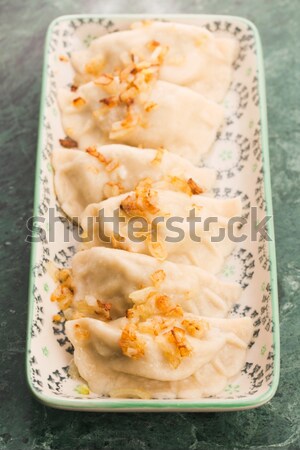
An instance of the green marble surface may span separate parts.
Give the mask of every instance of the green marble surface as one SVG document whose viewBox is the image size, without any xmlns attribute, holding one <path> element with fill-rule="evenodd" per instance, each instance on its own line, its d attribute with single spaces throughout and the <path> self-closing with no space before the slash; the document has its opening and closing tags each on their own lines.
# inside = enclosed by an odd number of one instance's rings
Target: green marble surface
<svg viewBox="0 0 300 450">
<path fill-rule="evenodd" d="M 300 287 L 300 231 L 298 223 L 300 218 L 299 184 L 300 176 L 300 111 L 300 0 L 144 0 L 139 2 L 132 0 L 83 1 L 75 0 L 38 0 L 26 1 L 0 0 L 1 20 L 1 97 L 1 148 L 0 201 L 1 215 L 0 242 L 1 254 L 0 287 L 1 291 L 0 330 L 0 450 L 55 449 L 65 450 L 120 449 L 269 449 L 300 449 L 300 365 L 299 361 L 300 319 L 299 291 Z M 282 360 L 280 386 L 274 399 L 268 404 L 256 410 L 241 412 L 206 414 L 116 414 L 68 412 L 50 409 L 37 403 L 28 391 L 25 378 L 25 353 L 29 256 L 29 245 L 24 243 L 26 218 L 32 214 L 35 157 L 39 107 L 43 48 L 46 29 L 50 21 L 60 14 L 86 13 L 151 12 L 219 13 L 244 16 L 253 21 L 260 31 L 264 50 L 267 87 L 272 181 L 278 265 Z"/>
</svg>

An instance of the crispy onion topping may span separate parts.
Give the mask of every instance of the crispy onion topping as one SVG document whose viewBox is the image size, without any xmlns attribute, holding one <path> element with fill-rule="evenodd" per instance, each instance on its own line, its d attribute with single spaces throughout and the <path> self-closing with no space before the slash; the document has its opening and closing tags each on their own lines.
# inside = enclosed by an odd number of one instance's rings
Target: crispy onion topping
<svg viewBox="0 0 300 450">
<path fill-rule="evenodd" d="M 73 104 L 77 109 L 82 108 L 85 104 L 86 106 L 86 100 L 81 97 L 78 97 L 73 100 Z"/>
<path fill-rule="evenodd" d="M 73 140 L 71 137 L 67 136 L 65 138 L 61 139 L 59 139 L 60 144 L 65 148 L 71 149 L 72 148 L 77 148 L 78 146 L 78 145 L 77 141 Z"/>
<path fill-rule="evenodd" d="M 123 328 L 119 342 L 120 347 L 124 355 L 134 359 L 138 359 L 144 356 L 145 344 L 144 340 L 137 336 L 137 326 L 133 323 L 129 323 Z"/>
<path fill-rule="evenodd" d="M 59 269 L 56 274 L 57 286 L 51 295 L 50 300 L 58 303 L 59 308 L 63 313 L 63 315 L 57 314 L 52 318 L 56 322 L 63 320 L 61 319 L 71 320 L 86 317 L 94 318 L 105 321 L 111 320 L 110 314 L 111 304 L 107 302 L 102 302 L 92 296 L 85 296 L 85 298 L 80 300 L 74 301 L 74 293 L 75 289 L 73 285 L 71 270 L 67 269 Z"/>
</svg>

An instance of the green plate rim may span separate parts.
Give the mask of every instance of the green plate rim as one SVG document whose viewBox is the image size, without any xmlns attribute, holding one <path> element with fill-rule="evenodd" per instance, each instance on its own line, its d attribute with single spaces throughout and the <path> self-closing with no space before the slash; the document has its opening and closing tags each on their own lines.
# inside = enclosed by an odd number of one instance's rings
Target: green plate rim
<svg viewBox="0 0 300 450">
<path fill-rule="evenodd" d="M 257 27 L 250 21 L 242 17 L 229 15 L 183 14 L 76 14 L 59 16 L 51 22 L 48 28 L 45 41 L 42 86 L 41 92 L 35 177 L 34 198 L 34 216 L 38 216 L 38 210 L 40 198 L 40 182 L 39 177 L 42 158 L 42 136 L 45 107 L 48 55 L 48 49 L 53 27 L 61 21 L 83 18 L 128 19 L 136 20 L 156 18 L 177 19 L 184 19 L 201 17 L 210 20 L 217 18 L 243 22 L 252 29 L 255 39 L 258 63 L 258 78 L 259 104 L 261 123 L 261 134 L 264 176 L 264 185 L 267 215 L 271 216 L 268 226 L 268 231 L 271 239 L 268 243 L 270 262 L 271 295 L 273 327 L 274 359 L 274 367 L 272 383 L 268 390 L 259 396 L 249 399 L 226 400 L 222 401 L 218 399 L 208 399 L 199 401 L 177 400 L 102 399 L 61 399 L 45 395 L 36 391 L 32 383 L 30 367 L 31 335 L 31 330 L 33 318 L 34 302 L 33 290 L 34 282 L 33 270 L 36 260 L 37 244 L 33 243 L 31 248 L 29 290 L 29 294 L 26 352 L 26 373 L 28 386 L 36 399 L 48 406 L 61 409 L 75 410 L 106 411 L 161 411 L 165 410 L 172 411 L 188 410 L 201 412 L 210 411 L 229 411 L 255 408 L 264 404 L 272 399 L 278 387 L 280 374 L 280 344 L 278 298 L 276 256 L 270 170 L 266 94 L 262 45 Z"/>
</svg>

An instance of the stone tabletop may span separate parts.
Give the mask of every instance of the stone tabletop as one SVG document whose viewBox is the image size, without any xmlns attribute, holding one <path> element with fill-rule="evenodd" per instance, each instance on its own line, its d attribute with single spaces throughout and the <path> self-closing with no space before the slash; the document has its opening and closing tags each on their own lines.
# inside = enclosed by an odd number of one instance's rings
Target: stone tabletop
<svg viewBox="0 0 300 450">
<path fill-rule="evenodd" d="M 300 0 L 134 0 L 22 0 L 0 0 L 1 24 L 0 33 L 1 47 L 0 118 L 1 128 L 0 203 L 1 213 L 0 236 L 1 259 L 0 281 L 1 297 L 0 322 L 0 450 L 18 450 L 171 449 L 216 450 L 231 449 L 300 449 L 300 370 L 299 353 L 300 331 L 300 224 L 300 127 Z M 26 234 L 26 219 L 32 214 L 35 159 L 44 39 L 48 23 L 59 15 L 77 13 L 218 13 L 244 16 L 256 24 L 261 35 L 265 60 L 268 106 L 270 150 L 278 271 L 281 330 L 281 380 L 277 394 L 270 403 L 257 409 L 241 412 L 196 414 L 192 413 L 144 414 L 84 413 L 53 410 L 39 404 L 30 394 L 25 380 L 25 354 L 29 257 L 30 247 L 24 241 Z"/>
</svg>

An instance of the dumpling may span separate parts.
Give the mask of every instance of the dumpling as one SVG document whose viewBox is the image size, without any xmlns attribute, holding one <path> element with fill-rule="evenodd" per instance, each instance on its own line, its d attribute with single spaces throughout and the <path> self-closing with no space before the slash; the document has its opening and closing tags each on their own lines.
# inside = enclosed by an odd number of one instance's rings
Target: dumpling
<svg viewBox="0 0 300 450">
<path fill-rule="evenodd" d="M 160 79 L 173 83 L 189 87 L 213 100 L 218 101 L 222 100 L 230 84 L 232 73 L 232 65 L 237 53 L 237 42 L 232 38 L 216 35 L 201 27 L 191 25 L 153 21 L 147 21 L 133 24 L 133 29 L 104 35 L 92 41 L 90 47 L 86 50 L 77 51 L 72 53 L 71 58 L 74 68 L 81 76 L 76 80 L 85 82 L 99 76 L 103 72 L 111 72 L 133 61 L 150 61 L 160 65 Z"/>
<path fill-rule="evenodd" d="M 100 301 L 104 304 L 109 303 L 110 317 L 115 319 L 125 315 L 127 310 L 132 307 L 134 301 L 145 298 L 159 287 L 160 291 L 177 303 L 187 312 L 208 316 L 225 317 L 231 307 L 239 298 L 241 291 L 240 286 L 235 283 L 223 282 L 213 275 L 197 267 L 169 262 L 160 262 L 153 257 L 126 252 L 121 250 L 95 247 L 88 250 L 81 251 L 73 256 L 71 273 L 74 295 L 73 304 L 82 301 Z"/>
<path fill-rule="evenodd" d="M 204 364 L 196 373 L 184 380 L 170 382 L 154 380 L 125 373 L 115 371 L 105 365 L 103 358 L 95 354 L 94 350 L 90 347 L 85 346 L 84 349 L 77 343 L 74 357 L 81 377 L 87 382 L 91 391 L 101 396 L 109 396 L 113 398 L 170 399 L 182 398 L 187 399 L 198 399 L 216 395 L 222 391 L 228 383 L 229 379 L 217 370 L 212 363 Z"/>
<path fill-rule="evenodd" d="M 233 250 L 234 244 L 228 233 L 228 224 L 231 217 L 241 216 L 241 201 L 239 197 L 231 199 L 218 199 L 197 195 L 190 196 L 185 193 L 159 189 L 153 189 L 151 183 L 141 182 L 135 191 L 111 198 L 97 204 L 90 204 L 81 216 L 81 225 L 84 231 L 85 243 L 87 247 L 99 245 L 110 246 L 134 252 L 151 255 L 161 260 L 167 259 L 177 263 L 193 264 L 211 272 L 216 273 L 220 271 L 225 259 Z M 116 223 L 119 216 L 120 224 Z"/>
<path fill-rule="evenodd" d="M 219 375 L 219 387 L 223 388 L 226 380 L 238 374 L 244 365 L 247 346 L 253 333 L 251 318 L 225 319 L 209 319 L 184 313 L 184 316 L 176 319 L 156 317 L 154 322 L 147 321 L 135 323 L 125 318 L 107 323 L 87 318 L 66 322 L 66 332 L 75 349 L 74 360 L 80 374 L 87 382 L 92 390 L 98 394 L 107 395 L 114 389 L 130 388 L 142 391 L 149 391 L 150 397 L 155 397 L 157 388 L 158 393 L 172 391 L 179 397 L 190 397 L 210 387 L 210 375 Z M 161 328 L 153 334 L 150 326 L 157 330 L 156 323 L 160 324 Z"/>
<path fill-rule="evenodd" d="M 55 149 L 52 156 L 52 162 L 54 170 L 54 183 L 57 196 L 61 206 L 68 216 L 72 218 L 79 217 L 89 204 L 98 202 L 109 197 L 133 190 L 141 179 L 150 177 L 154 181 L 171 189 L 172 185 L 183 184 L 190 179 L 198 185 L 205 192 L 210 190 L 215 182 L 216 174 L 212 169 L 196 167 L 186 160 L 167 151 L 148 149 L 141 149 L 117 144 L 87 149 L 90 153 L 71 149 Z"/>
<path fill-rule="evenodd" d="M 59 92 L 58 98 L 61 111 L 62 121 L 66 134 L 78 142 L 79 148 L 84 149 L 89 146 L 117 142 L 135 146 L 141 146 L 147 148 L 156 148 L 163 147 L 176 154 L 184 157 L 194 163 L 198 163 L 201 156 L 209 150 L 223 121 L 224 113 L 224 108 L 187 88 L 163 81 L 155 81 L 156 74 L 147 75 L 147 69 L 142 69 L 133 75 L 134 81 L 128 81 L 129 72 L 126 79 L 122 80 L 119 76 L 101 77 L 94 82 L 86 83 L 73 92 L 64 89 Z"/>
</svg>

